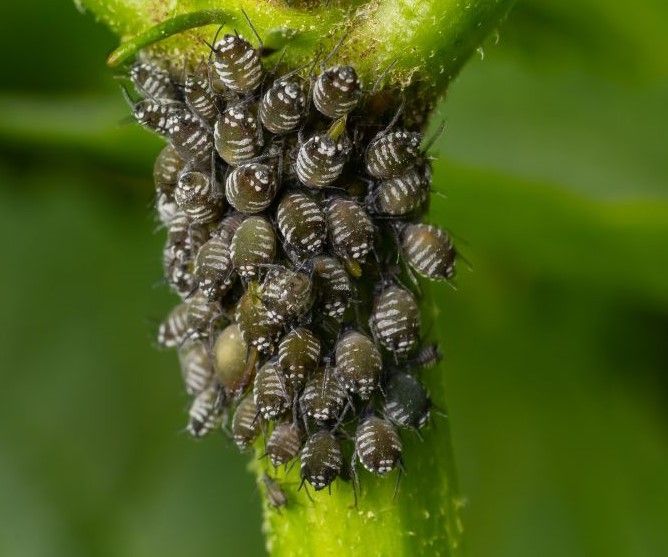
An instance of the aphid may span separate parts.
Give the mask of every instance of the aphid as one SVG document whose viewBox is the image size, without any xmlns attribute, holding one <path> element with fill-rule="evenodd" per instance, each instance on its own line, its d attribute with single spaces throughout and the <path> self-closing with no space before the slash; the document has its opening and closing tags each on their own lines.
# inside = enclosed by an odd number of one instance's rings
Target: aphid
<svg viewBox="0 0 668 557">
<path fill-rule="evenodd" d="M 426 224 L 409 224 L 402 229 L 400 239 L 402 252 L 409 266 L 420 275 L 430 279 L 445 280 L 454 276 L 456 251 L 449 235 L 443 230 L 435 226 Z"/>
<path fill-rule="evenodd" d="M 189 417 L 186 429 L 193 437 L 201 438 L 222 423 L 225 410 L 225 399 L 223 391 L 216 385 L 211 385 L 197 395 L 193 401 L 189 410 Z"/>
<path fill-rule="evenodd" d="M 220 299 L 225 292 L 229 289 L 233 281 L 233 269 L 229 250 L 228 243 L 219 236 L 213 236 L 201 246 L 197 253 L 194 263 L 194 275 L 197 281 L 199 290 L 205 294 L 209 299 Z"/>
<path fill-rule="evenodd" d="M 227 177 L 225 187 L 226 197 L 231 206 L 242 213 L 253 214 L 263 211 L 271 204 L 276 192 L 276 178 L 272 169 L 269 165 L 258 163 L 245 163 L 235 168 Z"/>
<path fill-rule="evenodd" d="M 176 218 L 181 211 L 180 210 L 172 195 L 162 191 L 157 194 L 155 203 L 157 216 L 163 226 L 169 226 L 172 221 Z"/>
<path fill-rule="evenodd" d="M 274 268 L 267 274 L 262 284 L 261 297 L 267 309 L 267 313 L 271 321 L 279 323 L 304 315 L 310 307 L 313 300 L 312 293 L 312 281 L 308 274 L 286 268 Z"/>
<path fill-rule="evenodd" d="M 347 399 L 346 392 L 336 378 L 331 368 L 324 371 L 319 371 L 308 380 L 300 398 L 300 404 L 303 414 L 312 418 L 320 422 L 324 422 L 338 419 Z"/>
<path fill-rule="evenodd" d="M 280 369 L 276 360 L 271 360 L 266 363 L 257 371 L 253 387 L 253 393 L 255 404 L 258 410 L 263 417 L 268 420 L 272 420 L 283 414 L 290 406 L 292 397 L 292 393 Z"/>
<path fill-rule="evenodd" d="M 179 98 L 179 92 L 168 71 L 151 62 L 141 62 L 133 65 L 129 74 L 134 87 L 145 97 L 156 101 L 175 100 Z"/>
<path fill-rule="evenodd" d="M 240 450 L 248 448 L 255 440 L 261 432 L 261 419 L 256 407 L 252 394 L 248 394 L 239 402 L 232 419 L 232 434 L 235 443 Z"/>
<path fill-rule="evenodd" d="M 213 234 L 221 238 L 225 242 L 230 246 L 234 234 L 246 217 L 239 213 L 234 213 L 223 218 L 218 227 Z"/>
<path fill-rule="evenodd" d="M 220 317 L 222 312 L 220 305 L 217 301 L 211 301 L 207 295 L 198 290 L 188 298 L 187 303 L 188 308 L 186 317 L 188 323 L 189 333 L 194 338 L 203 337 L 209 330 L 213 322 Z"/>
<path fill-rule="evenodd" d="M 302 388 L 307 378 L 316 370 L 320 358 L 321 344 L 319 339 L 309 330 L 303 327 L 297 327 L 285 335 L 278 345 L 278 361 L 288 382 L 297 390 Z"/>
<path fill-rule="evenodd" d="M 316 80 L 313 92 L 313 102 L 319 112 L 332 119 L 339 118 L 349 113 L 358 103 L 362 95 L 362 87 L 356 72 L 352 66 L 336 66 L 323 71 Z"/>
<path fill-rule="evenodd" d="M 206 345 L 201 341 L 195 341 L 182 347 L 179 351 L 179 357 L 182 375 L 186 391 L 190 395 L 196 395 L 203 391 L 212 381 L 214 374 L 213 364 Z"/>
<path fill-rule="evenodd" d="M 350 392 L 359 395 L 362 400 L 368 399 L 377 386 L 382 368 L 382 360 L 380 352 L 373 341 L 365 335 L 356 331 L 349 331 L 342 336 L 336 344 L 335 350 L 336 376 L 343 386 Z"/>
<path fill-rule="evenodd" d="M 185 102 L 189 109 L 202 120 L 210 125 L 214 123 L 219 114 L 215 96 L 210 89 L 206 79 L 197 75 L 190 75 L 185 79 L 184 90 L 184 94 Z"/>
<path fill-rule="evenodd" d="M 214 363 L 216 378 L 230 398 L 236 398 L 247 385 L 249 379 L 247 375 L 248 345 L 243 339 L 238 323 L 234 323 L 227 326 L 218 336 L 213 347 Z"/>
<path fill-rule="evenodd" d="M 230 90 L 239 93 L 249 93 L 255 90 L 262 80 L 263 70 L 259 54 L 247 40 L 235 35 L 226 35 L 213 46 L 214 62 L 213 67 L 220 81 Z"/>
<path fill-rule="evenodd" d="M 318 205 L 311 197 L 299 192 L 285 194 L 277 206 L 277 218 L 278 228 L 288 246 L 293 249 L 301 256 L 308 257 L 319 254 L 323 249 L 327 232 L 325 215 L 320 209 Z"/>
<path fill-rule="evenodd" d="M 385 180 L 379 183 L 374 193 L 375 203 L 375 209 L 378 213 L 391 216 L 405 216 L 419 209 L 425 202 L 429 196 L 430 180 L 429 173 L 412 167 L 404 173 L 396 177 Z"/>
<path fill-rule="evenodd" d="M 343 462 L 342 454 L 339 442 L 331 432 L 325 430 L 321 430 L 309 436 L 300 454 L 301 463 L 300 472 L 302 483 L 307 480 L 317 492 L 328 486 L 340 475 Z"/>
<path fill-rule="evenodd" d="M 186 116 L 183 106 L 179 103 L 162 104 L 157 101 L 147 99 L 134 103 L 131 101 L 133 116 L 137 123 L 144 127 L 161 135 L 165 136 L 169 136 L 175 122 Z M 183 157 L 182 150 L 177 148 L 179 155 Z"/>
<path fill-rule="evenodd" d="M 419 340 L 420 328 L 420 311 L 416 300 L 412 293 L 405 289 L 395 285 L 383 287 L 380 293 L 375 296 L 369 324 L 377 341 L 388 350 L 396 354 L 403 354 L 413 349 Z"/>
<path fill-rule="evenodd" d="M 397 431 L 389 421 L 371 415 L 358 426 L 355 436 L 354 458 L 356 457 L 368 471 L 378 475 L 385 475 L 396 467 L 401 462 L 402 445 Z"/>
<path fill-rule="evenodd" d="M 396 178 L 404 173 L 415 164 L 420 153 L 421 134 L 417 132 L 409 132 L 404 129 L 392 132 L 384 132 L 376 136 L 368 146 L 365 155 L 365 164 L 367 172 L 373 177 L 383 179 Z"/>
<path fill-rule="evenodd" d="M 272 351 L 275 343 L 280 335 L 281 329 L 281 325 L 270 319 L 259 295 L 259 287 L 256 283 L 251 282 L 237 304 L 235 314 L 235 319 L 238 324 L 245 342 L 257 348 L 258 351 L 268 353 Z"/>
<path fill-rule="evenodd" d="M 205 174 L 201 172 L 192 171 L 183 173 L 179 178 L 174 194 L 174 199 L 179 206 L 186 214 L 190 222 L 200 224 L 204 224 L 212 222 L 218 219 L 221 211 L 221 207 L 220 200 L 214 191 L 211 179 Z"/>
<path fill-rule="evenodd" d="M 295 166 L 295 172 L 300 182 L 310 188 L 320 189 L 330 185 L 340 176 L 352 148 L 350 141 L 345 133 L 345 123 L 336 122 L 333 127 L 333 131 L 313 136 L 302 144 L 298 151 Z M 337 126 L 342 129 L 336 130 Z"/>
<path fill-rule="evenodd" d="M 262 478 L 262 481 L 265 487 L 265 494 L 268 504 L 275 509 L 279 509 L 282 507 L 286 506 L 288 501 L 287 496 L 276 480 L 273 479 L 265 473 Z"/>
<path fill-rule="evenodd" d="M 157 191 L 163 193 L 169 193 L 173 191 L 177 183 L 179 174 L 182 170 L 185 164 L 183 160 L 171 145 L 167 144 L 158 155 L 154 164 L 153 173 L 154 183 Z"/>
<path fill-rule="evenodd" d="M 174 291 L 183 298 L 187 297 L 194 289 L 194 276 L 192 272 L 192 262 L 197 251 L 208 238 L 207 230 L 197 225 L 189 225 L 188 219 L 180 209 L 168 225 L 168 240 L 163 251 L 163 265 L 165 278 Z"/>
<path fill-rule="evenodd" d="M 277 423 L 268 439 L 266 447 L 266 453 L 274 467 L 286 464 L 294 459 L 298 454 L 302 446 L 302 430 L 295 424 L 290 422 Z"/>
<path fill-rule="evenodd" d="M 366 256 L 373 247 L 374 239 L 374 227 L 371 219 L 362 206 L 353 200 L 340 198 L 333 198 L 325 208 L 328 224 L 330 241 L 335 254 L 345 260 L 363 262 Z"/>
<path fill-rule="evenodd" d="M 296 129 L 304 113 L 306 98 L 303 81 L 297 75 L 276 80 L 264 95 L 259 105 L 258 115 L 264 127 L 273 134 L 284 134 Z"/>
<path fill-rule="evenodd" d="M 178 154 L 185 160 L 192 161 L 205 161 L 209 160 L 214 147 L 212 134 L 210 128 L 201 120 L 195 115 L 187 111 L 179 110 L 170 115 L 169 119 L 166 126 L 167 131 L 167 135 Z"/>
<path fill-rule="evenodd" d="M 259 216 L 252 216 L 245 219 L 237 229 L 231 241 L 230 252 L 233 265 L 241 278 L 248 279 L 254 277 L 258 274 L 259 267 L 271 264 L 276 256 L 276 239 L 273 225 L 266 218 Z"/>
<path fill-rule="evenodd" d="M 157 339 L 158 344 L 163 347 L 168 348 L 178 347 L 184 342 L 187 337 L 188 332 L 187 313 L 187 303 L 181 303 L 172 309 L 168 316 L 160 325 L 158 330 Z"/>
<path fill-rule="evenodd" d="M 430 417 L 431 401 L 423 385 L 412 375 L 402 372 L 394 372 L 384 385 L 383 392 L 385 400 L 383 408 L 384 416 L 398 426 L 407 428 L 420 429 L 428 423 Z"/>
<path fill-rule="evenodd" d="M 255 108 L 246 103 L 229 106 L 216 121 L 214 129 L 214 136 L 215 148 L 222 159 L 230 165 L 235 165 L 257 157 L 264 143 L 261 128 L 258 123 L 255 113 Z"/>
<path fill-rule="evenodd" d="M 339 321 L 343 318 L 344 313 L 350 304 L 352 295 L 352 286 L 350 278 L 345 269 L 338 259 L 328 256 L 323 255 L 312 259 L 315 277 L 317 296 L 317 305 L 324 314 Z"/>
</svg>

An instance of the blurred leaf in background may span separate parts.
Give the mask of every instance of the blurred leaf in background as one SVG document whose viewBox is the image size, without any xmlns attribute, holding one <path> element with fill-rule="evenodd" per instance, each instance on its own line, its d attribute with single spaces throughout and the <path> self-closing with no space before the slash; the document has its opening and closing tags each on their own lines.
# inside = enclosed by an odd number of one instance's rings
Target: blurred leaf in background
<svg viewBox="0 0 668 557">
<path fill-rule="evenodd" d="M 448 364 L 449 413 L 463 492 L 468 500 L 465 525 L 469 553 L 475 557 L 667 555 L 668 369 L 668 167 L 663 126 L 668 116 L 668 38 L 664 29 L 668 7 L 658 0 L 635 2 L 528 0 L 519 2 L 508 21 L 456 81 L 440 111 L 448 130 L 439 142 L 435 184 L 447 198 L 434 200 L 432 217 L 453 230 L 474 272 L 461 268 L 457 291 L 435 289 L 441 311 L 432 329 L 441 337 Z M 182 434 L 185 401 L 174 354 L 155 351 L 150 340 L 154 326 L 174 301 L 159 283 L 161 238 L 151 217 L 150 167 L 160 143 L 136 127 L 121 123 L 128 111 L 103 61 L 116 42 L 107 31 L 76 11 L 69 0 L 37 0 L 31 3 L 2 3 L 2 67 L 0 82 L 0 231 L 6 243 L 0 285 L 6 294 L 0 324 L 3 394 L 0 412 L 0 555 L 257 555 L 263 552 L 257 496 L 245 462 L 222 438 L 194 443 Z"/>
</svg>

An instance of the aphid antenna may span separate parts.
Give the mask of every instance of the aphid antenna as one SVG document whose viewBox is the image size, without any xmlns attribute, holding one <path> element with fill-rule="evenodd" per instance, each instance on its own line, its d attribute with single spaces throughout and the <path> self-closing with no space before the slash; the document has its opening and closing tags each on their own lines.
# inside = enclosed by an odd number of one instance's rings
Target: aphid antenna
<svg viewBox="0 0 668 557">
<path fill-rule="evenodd" d="M 428 153 L 433 146 L 436 141 L 442 136 L 445 131 L 446 125 L 444 118 L 440 123 L 437 129 L 433 135 L 427 141 L 427 142 L 422 150 L 423 153 Z"/>
<path fill-rule="evenodd" d="M 303 488 L 307 496 L 311 503 L 315 504 L 315 501 L 311 495 L 307 486 L 305 482 L 306 482 L 306 478 L 302 477 L 300 484 L 297 490 L 298 492 Z"/>
<path fill-rule="evenodd" d="M 241 11 L 249 26 L 253 33 L 257 39 L 259 44 L 258 45 L 260 51 L 264 48 L 264 44 L 261 38 L 249 17 L 245 10 L 241 7 Z M 238 32 L 237 35 L 238 37 Z"/>
<path fill-rule="evenodd" d="M 397 64 L 398 60 L 396 59 L 391 62 L 377 79 L 374 84 L 369 94 L 372 95 L 376 93 L 380 88 L 384 80 L 395 65 Z M 403 109 L 404 103 L 402 98 L 402 103 L 399 109 Z"/>
<path fill-rule="evenodd" d="M 321 64 L 321 68 L 324 69 L 326 65 L 330 60 L 337 52 L 343 44 L 349 35 L 349 31 L 345 31 L 342 35 L 338 41 L 329 53 L 323 60 Z"/>
</svg>

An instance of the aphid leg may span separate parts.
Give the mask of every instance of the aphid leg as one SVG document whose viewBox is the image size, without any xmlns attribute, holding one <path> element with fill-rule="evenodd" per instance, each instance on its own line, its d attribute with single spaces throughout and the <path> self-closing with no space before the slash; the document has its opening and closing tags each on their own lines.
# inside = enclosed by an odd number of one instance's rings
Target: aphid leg
<svg viewBox="0 0 668 557">
<path fill-rule="evenodd" d="M 397 477 L 394 490 L 393 496 L 393 500 L 395 500 L 398 494 L 399 490 L 399 486 L 401 478 L 405 471 L 402 458 L 400 457 L 397 463 Z"/>
<path fill-rule="evenodd" d="M 298 491 L 300 491 L 303 487 L 306 494 L 311 503 L 315 503 L 315 501 L 311 495 L 307 486 L 305 482 L 305 478 L 302 478 L 301 482 L 297 490 Z"/>
</svg>

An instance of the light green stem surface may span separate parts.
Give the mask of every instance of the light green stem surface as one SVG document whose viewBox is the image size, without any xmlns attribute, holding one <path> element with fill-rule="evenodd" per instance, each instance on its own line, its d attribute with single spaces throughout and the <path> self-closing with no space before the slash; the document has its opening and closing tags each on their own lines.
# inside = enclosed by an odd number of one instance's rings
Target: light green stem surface
<svg viewBox="0 0 668 557">
<path fill-rule="evenodd" d="M 227 30 L 235 29 L 257 44 L 240 10 L 244 9 L 267 47 L 290 69 L 313 60 L 317 51 L 327 56 L 344 35 L 345 39 L 330 62 L 352 62 L 368 88 L 385 73 L 386 83 L 400 83 L 413 110 L 424 118 L 468 58 L 505 15 L 514 0 L 333 0 L 329 2 L 306 0 L 77 0 L 79 5 L 88 10 L 120 36 L 121 44 L 108 60 L 112 67 L 130 61 L 142 48 L 154 55 L 196 64 L 209 55 L 203 40 L 211 41 L 217 28 L 224 23 Z M 387 478 L 375 478 L 359 467 L 362 491 L 356 508 L 350 482 L 334 482 L 331 496 L 326 492 L 312 493 L 313 503 L 303 490 L 298 492 L 299 474 L 296 466 L 288 473 L 279 470 L 275 475 L 288 497 L 288 506 L 278 511 L 270 508 L 265 497 L 264 529 L 269 551 L 273 556 L 455 556 L 461 554 L 462 527 L 460 518 L 461 502 L 458 494 L 447 418 L 437 415 L 421 441 L 415 434 L 403 434 L 406 471 L 395 497 L 396 470 Z M 444 368 L 442 364 L 422 373 L 437 408 L 445 412 Z M 442 284 L 424 291 L 426 322 L 438 324 L 438 308 L 432 302 L 442 298 Z M 269 463 L 258 459 L 251 464 L 263 489 L 260 479 Z M 431 335 L 438 339 L 437 324 Z"/>
</svg>

